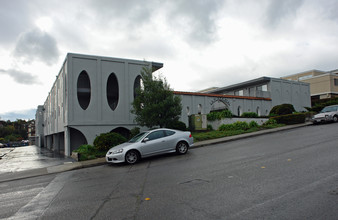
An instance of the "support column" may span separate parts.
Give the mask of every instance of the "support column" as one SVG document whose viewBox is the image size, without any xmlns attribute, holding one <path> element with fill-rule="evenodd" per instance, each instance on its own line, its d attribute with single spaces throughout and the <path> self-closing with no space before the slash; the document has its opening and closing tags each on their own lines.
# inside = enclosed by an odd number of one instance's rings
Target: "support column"
<svg viewBox="0 0 338 220">
<path fill-rule="evenodd" d="M 64 154 L 67 156 L 71 156 L 70 153 L 70 129 L 66 126 L 64 130 Z"/>
</svg>

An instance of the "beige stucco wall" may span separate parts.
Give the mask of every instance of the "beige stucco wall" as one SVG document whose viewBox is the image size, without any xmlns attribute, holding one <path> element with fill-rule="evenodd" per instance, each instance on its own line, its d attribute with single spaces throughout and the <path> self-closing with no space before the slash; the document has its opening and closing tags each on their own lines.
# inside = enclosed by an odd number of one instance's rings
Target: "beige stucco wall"
<svg viewBox="0 0 338 220">
<path fill-rule="evenodd" d="M 300 73 L 287 76 L 283 77 L 280 78 L 283 79 L 284 79 L 296 81 L 304 81 L 305 83 L 305 80 L 300 79 L 303 77 L 307 77 L 307 76 L 311 77 L 318 76 L 324 74 L 325 74 L 325 72 L 316 70 L 310 70 L 312 71 L 308 71 Z"/>
</svg>

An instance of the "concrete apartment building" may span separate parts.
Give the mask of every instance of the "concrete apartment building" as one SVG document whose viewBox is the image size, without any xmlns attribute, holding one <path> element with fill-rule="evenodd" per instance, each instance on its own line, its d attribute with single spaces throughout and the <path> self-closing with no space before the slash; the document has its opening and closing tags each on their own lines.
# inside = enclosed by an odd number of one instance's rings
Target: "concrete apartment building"
<svg viewBox="0 0 338 220">
<path fill-rule="evenodd" d="M 147 62 L 143 61 L 86 55 L 68 53 L 62 67 L 43 106 L 38 106 L 37 115 L 36 131 L 38 135 L 37 146 L 43 146 L 60 152 L 69 156 L 71 152 L 83 144 L 92 144 L 96 136 L 108 132 L 115 131 L 122 134 L 128 133 L 135 126 L 134 117 L 130 114 L 131 104 L 135 95 L 135 89 L 140 86 L 141 78 L 140 73 L 143 67 L 148 67 L 155 71 L 163 67 L 163 63 Z"/>
<path fill-rule="evenodd" d="M 295 81 L 305 82 L 310 84 L 311 100 L 313 101 L 321 99 L 325 99 L 329 98 L 338 97 L 338 69 L 336 70 L 328 71 L 312 70 L 299 73 L 281 77 L 281 79 L 285 79 Z"/>
<path fill-rule="evenodd" d="M 162 63 L 108 57 L 104 57 L 69 53 L 66 58 L 44 104 L 38 107 L 36 114 L 36 145 L 54 150 L 69 156 L 71 152 L 83 144 L 92 144 L 96 136 L 108 132 L 116 132 L 125 135 L 129 134 L 131 129 L 138 126 L 134 120 L 134 115 L 130 112 L 135 94 L 135 89 L 141 86 L 141 78 L 140 74 L 143 67 L 151 67 L 153 72 L 163 67 Z M 288 103 L 293 104 L 298 112 L 310 106 L 310 89 L 308 83 L 265 77 L 259 78 L 230 86 L 208 90 L 204 92 L 174 92 L 175 95 L 181 96 L 183 109 L 180 120 L 189 126 L 189 116 L 196 114 L 207 114 L 213 111 L 228 109 L 235 115 L 239 116 L 244 112 L 255 112 L 260 116 L 268 115 L 272 107 L 279 104 Z"/>
</svg>

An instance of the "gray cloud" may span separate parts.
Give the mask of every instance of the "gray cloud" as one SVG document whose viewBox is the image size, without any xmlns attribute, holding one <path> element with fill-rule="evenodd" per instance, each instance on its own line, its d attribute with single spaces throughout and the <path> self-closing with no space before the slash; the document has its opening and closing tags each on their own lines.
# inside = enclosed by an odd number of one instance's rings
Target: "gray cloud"
<svg viewBox="0 0 338 220">
<path fill-rule="evenodd" d="M 189 43 L 200 44 L 204 45 L 208 44 L 212 42 L 216 39 L 216 26 L 217 14 L 223 5 L 224 1 L 216 0 L 205 1 L 203 0 L 195 0 L 193 1 L 170 1 L 169 13 L 167 17 L 168 22 L 175 26 L 180 27 L 180 31 L 182 31 L 182 33 L 186 32 L 186 36 Z"/>
<path fill-rule="evenodd" d="M 274 28 L 280 24 L 283 20 L 288 18 L 291 17 L 295 17 L 297 13 L 297 10 L 302 6 L 303 2 L 303 0 L 270 0 L 268 4 L 266 18 L 266 23 L 269 27 Z"/>
<path fill-rule="evenodd" d="M 136 0 L 129 0 L 125 1 L 115 0 L 102 0 L 98 1 L 94 0 L 90 0 L 89 3 L 90 7 L 92 8 L 94 12 L 96 17 L 102 19 L 107 24 L 112 23 L 119 23 L 120 25 L 114 28 L 121 28 L 124 24 L 128 28 L 132 27 L 134 28 L 138 28 L 150 20 L 153 11 L 156 10 L 156 6 L 158 6 L 159 0 L 148 0 L 147 2 L 143 2 Z"/>
<path fill-rule="evenodd" d="M 90 4 L 94 10 L 95 16 L 108 24 L 113 23 L 111 27 L 117 30 L 121 28 L 127 30 L 130 35 L 137 35 L 137 31 L 143 28 L 150 23 L 154 25 L 154 29 L 156 29 L 156 20 L 165 15 L 165 21 L 180 35 L 189 43 L 207 45 L 216 39 L 216 30 L 217 28 L 215 23 L 218 11 L 222 8 L 224 0 L 211 0 L 207 1 L 201 0 L 187 0 L 173 1 L 169 0 L 165 1 L 154 0 L 150 0 L 145 3 L 137 0 L 121 1 L 104 0 L 100 1 L 91 0 Z"/>
<path fill-rule="evenodd" d="M 21 0 L 17 0 L 13 1 L 1 1 L 0 13 L 1 17 L 0 22 L 0 29 L 2 30 L 0 36 L 0 43 L 10 43 L 24 30 L 32 24 L 31 18 L 29 14 L 31 12 L 27 9 L 30 3 L 29 1 Z"/>
<path fill-rule="evenodd" d="M 6 70 L 2 69 L 0 69 L 0 74 L 7 75 L 11 77 L 16 82 L 20 84 L 29 85 L 36 84 L 40 84 L 37 77 L 32 74 L 25 72 L 13 69 Z"/>
<path fill-rule="evenodd" d="M 34 29 L 24 33 L 20 35 L 13 54 L 17 57 L 23 59 L 24 62 L 29 63 L 36 60 L 43 62 L 49 65 L 51 65 L 58 61 L 59 56 L 59 52 L 56 40 L 49 34 L 38 29 Z"/>
</svg>

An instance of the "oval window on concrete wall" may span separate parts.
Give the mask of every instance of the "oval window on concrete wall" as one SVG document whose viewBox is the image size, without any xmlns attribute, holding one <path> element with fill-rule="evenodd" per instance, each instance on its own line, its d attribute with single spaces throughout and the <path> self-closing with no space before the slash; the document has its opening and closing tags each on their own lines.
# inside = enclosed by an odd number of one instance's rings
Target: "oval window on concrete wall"
<svg viewBox="0 0 338 220">
<path fill-rule="evenodd" d="M 138 89 L 142 89 L 143 85 L 142 79 L 140 75 L 138 75 L 135 80 L 134 83 L 134 98 L 135 98 L 137 94 L 136 95 L 136 90 Z"/>
<path fill-rule="evenodd" d="M 90 102 L 91 96 L 91 89 L 90 80 L 88 75 L 86 71 L 83 70 L 80 74 L 77 81 L 77 95 L 79 104 L 83 110 L 86 110 L 88 107 Z"/>
<path fill-rule="evenodd" d="M 109 106 L 112 110 L 115 110 L 118 104 L 119 96 L 119 88 L 117 79 L 114 73 L 111 73 L 109 77 L 108 76 L 107 87 L 107 99 Z"/>
</svg>

